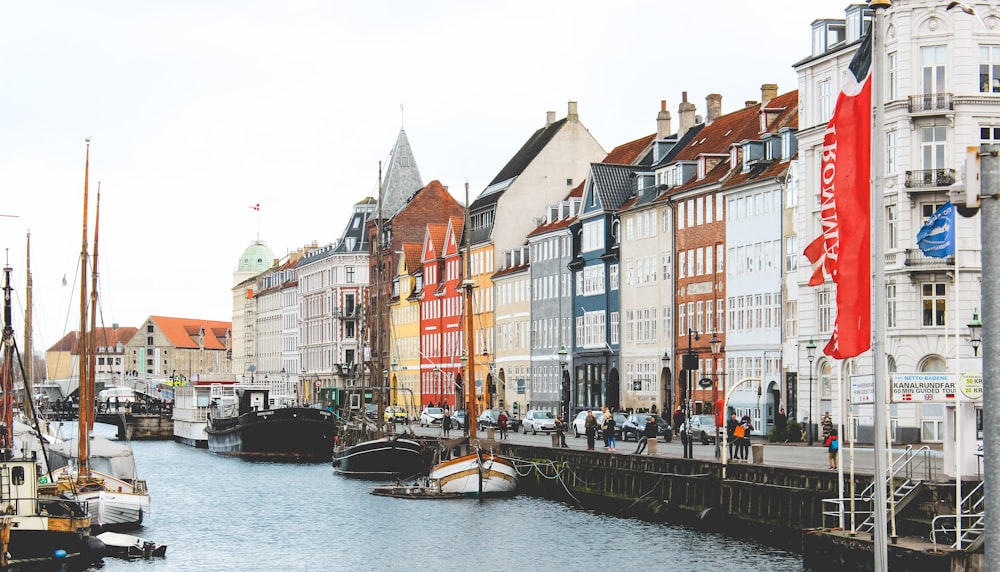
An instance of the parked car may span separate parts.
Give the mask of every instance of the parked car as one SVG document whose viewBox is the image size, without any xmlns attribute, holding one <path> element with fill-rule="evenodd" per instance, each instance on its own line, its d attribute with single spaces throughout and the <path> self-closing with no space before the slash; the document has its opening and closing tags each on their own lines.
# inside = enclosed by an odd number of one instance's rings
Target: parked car
<svg viewBox="0 0 1000 572">
<path fill-rule="evenodd" d="M 369 419 L 375 421 L 377 418 L 377 412 L 378 408 L 377 404 L 373 403 L 365 403 L 365 416 Z"/>
<path fill-rule="evenodd" d="M 531 410 L 526 413 L 521 423 L 523 433 L 526 434 L 530 431 L 534 435 L 541 431 L 547 434 L 555 431 L 555 416 L 551 411 L 543 410 Z"/>
<path fill-rule="evenodd" d="M 477 420 L 477 425 L 480 431 L 484 431 L 489 427 L 496 427 L 500 409 L 489 409 L 484 411 Z M 504 411 L 507 417 L 508 431 L 515 432 L 520 428 L 520 422 L 516 419 L 508 412 Z"/>
<path fill-rule="evenodd" d="M 703 445 L 715 442 L 716 434 L 717 435 L 714 415 L 707 414 L 701 415 L 693 415 L 690 420 L 689 427 L 689 434 L 694 441 L 700 441 Z"/>
<path fill-rule="evenodd" d="M 407 423 L 409 420 L 407 413 L 406 408 L 402 406 L 391 406 L 386 408 L 384 415 L 384 421 L 392 423 Z"/>
<path fill-rule="evenodd" d="M 626 422 L 622 425 L 622 432 L 621 437 L 624 442 L 630 439 L 638 440 L 639 436 L 643 434 L 647 417 L 653 417 L 658 427 L 657 437 L 662 437 L 664 441 L 668 443 L 672 441 L 672 429 L 669 423 L 656 413 L 634 413 L 627 416 Z"/>
<path fill-rule="evenodd" d="M 466 410 L 462 409 L 457 409 L 452 411 L 451 415 L 452 427 L 454 429 L 464 429 L 466 421 Z"/>
<path fill-rule="evenodd" d="M 576 438 L 586 434 L 585 427 L 585 422 L 587 411 L 585 410 L 578 413 L 572 424 L 573 433 Z M 626 414 L 619 412 L 613 412 L 615 423 L 615 432 L 616 438 L 621 438 L 622 432 L 622 428 L 627 418 Z M 599 410 L 594 410 L 594 414 L 598 425 L 596 436 L 603 439 L 603 433 L 601 429 L 604 412 Z"/>
<path fill-rule="evenodd" d="M 444 413 L 443 408 L 437 407 L 426 407 L 421 413 L 419 422 L 421 427 L 426 426 L 441 426 Z"/>
</svg>

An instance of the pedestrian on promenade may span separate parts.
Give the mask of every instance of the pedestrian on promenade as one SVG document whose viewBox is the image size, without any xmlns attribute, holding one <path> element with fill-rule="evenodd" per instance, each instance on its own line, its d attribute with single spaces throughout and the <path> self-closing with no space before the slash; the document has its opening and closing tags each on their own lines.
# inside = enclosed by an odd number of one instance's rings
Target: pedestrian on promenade
<svg viewBox="0 0 1000 572">
<path fill-rule="evenodd" d="M 830 433 L 824 441 L 824 445 L 828 448 L 829 458 L 829 469 L 835 469 L 838 467 L 838 463 L 839 441 L 836 428 L 833 428 Z"/>
<path fill-rule="evenodd" d="M 734 453 L 734 451 L 737 445 L 735 435 L 735 431 L 739 423 L 735 412 L 733 412 L 727 421 L 726 428 L 726 436 L 728 447 L 729 458 L 736 460 Z"/>
<path fill-rule="evenodd" d="M 605 414 L 604 423 L 604 435 L 608 445 L 607 449 L 610 451 L 616 451 L 616 438 L 615 429 L 616 425 L 613 414 L 609 411 Z"/>
<path fill-rule="evenodd" d="M 642 434 L 638 440 L 637 448 L 634 454 L 641 454 L 646 449 L 648 440 L 651 438 L 655 441 L 658 431 L 658 426 L 656 423 L 654 418 L 650 416 L 646 420 Z"/>
<path fill-rule="evenodd" d="M 585 431 L 587 438 L 587 450 L 591 451 L 595 450 L 595 439 L 597 427 L 597 421 L 592 410 L 588 410 L 585 420 Z"/>
<path fill-rule="evenodd" d="M 680 434 L 681 430 L 681 426 L 683 425 L 685 418 L 684 412 L 681 407 L 678 407 L 673 416 L 674 429 L 674 433 Z"/>
<path fill-rule="evenodd" d="M 508 418 L 505 412 L 501 410 L 498 416 L 497 422 L 498 430 L 499 428 L 500 439 L 507 439 Z"/>
<path fill-rule="evenodd" d="M 610 447 L 609 442 L 609 438 L 608 434 L 607 429 L 608 420 L 613 418 L 608 408 L 606 406 L 602 408 L 602 418 L 601 427 L 605 450 Z"/>
<path fill-rule="evenodd" d="M 568 444 L 566 442 L 565 435 L 566 423 L 561 415 L 556 417 L 555 426 L 555 432 L 558 437 L 559 441 L 559 446 L 562 448 L 568 448 Z"/>
<path fill-rule="evenodd" d="M 745 426 L 742 422 L 738 422 L 733 431 L 733 438 L 735 453 L 733 458 L 740 461 L 747 460 L 743 453 L 743 441 L 745 430 Z"/>
<path fill-rule="evenodd" d="M 829 411 L 826 411 L 821 421 L 822 434 L 823 442 L 829 437 L 833 430 L 833 423 L 832 418 Z"/>
<path fill-rule="evenodd" d="M 775 418 L 775 428 L 774 441 L 778 443 L 787 442 L 787 416 L 783 407 L 781 407 Z"/>
<path fill-rule="evenodd" d="M 442 421 L 442 426 L 444 437 L 448 439 L 452 424 L 450 411 L 446 408 L 443 412 Z"/>
</svg>

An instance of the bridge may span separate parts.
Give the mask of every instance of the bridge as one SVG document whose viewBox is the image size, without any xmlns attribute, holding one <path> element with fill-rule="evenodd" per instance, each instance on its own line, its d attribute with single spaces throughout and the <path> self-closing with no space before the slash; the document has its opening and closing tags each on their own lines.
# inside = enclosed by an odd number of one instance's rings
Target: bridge
<svg viewBox="0 0 1000 572">
<path fill-rule="evenodd" d="M 173 420 L 171 408 L 153 408 L 154 411 L 138 407 L 129 408 L 123 407 L 109 410 L 101 406 L 95 417 L 95 422 L 111 425 L 117 427 L 116 440 L 168 440 L 173 438 Z M 79 411 L 75 408 L 47 409 L 41 412 L 49 419 L 55 421 L 77 421 Z"/>
</svg>

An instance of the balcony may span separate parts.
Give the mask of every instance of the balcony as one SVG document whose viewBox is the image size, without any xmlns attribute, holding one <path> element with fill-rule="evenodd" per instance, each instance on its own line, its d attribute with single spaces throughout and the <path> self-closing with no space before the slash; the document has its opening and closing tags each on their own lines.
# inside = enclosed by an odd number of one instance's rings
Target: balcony
<svg viewBox="0 0 1000 572">
<path fill-rule="evenodd" d="M 910 272 L 930 272 L 945 271 L 954 268 L 954 256 L 939 258 L 928 257 L 917 247 L 912 249 L 905 249 L 904 267 Z"/>
<path fill-rule="evenodd" d="M 905 172 L 905 179 L 904 186 L 911 192 L 918 192 L 922 190 L 937 191 L 945 190 L 950 185 L 954 183 L 956 174 L 954 169 L 932 169 L 928 170 L 910 170 Z"/>
<path fill-rule="evenodd" d="M 941 113 L 953 112 L 954 106 L 952 99 L 954 94 L 948 93 L 939 93 L 935 94 L 922 94 L 909 96 L 908 112 L 912 114 L 931 115 Z"/>
</svg>

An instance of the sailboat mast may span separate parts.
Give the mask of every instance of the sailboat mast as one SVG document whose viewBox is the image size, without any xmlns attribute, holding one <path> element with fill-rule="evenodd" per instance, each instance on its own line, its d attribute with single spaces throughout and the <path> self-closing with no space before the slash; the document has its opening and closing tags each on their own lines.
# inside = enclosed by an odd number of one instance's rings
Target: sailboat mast
<svg viewBox="0 0 1000 572">
<path fill-rule="evenodd" d="M 471 234 L 469 192 L 469 184 L 466 180 L 465 187 L 465 220 L 464 224 L 465 240 L 465 277 L 462 283 L 464 293 L 465 317 L 465 325 L 467 340 L 465 382 L 467 403 L 466 408 L 466 423 L 468 427 L 470 440 L 476 438 L 476 420 L 478 413 L 476 409 L 476 393 L 474 373 L 474 334 L 472 314 L 472 292 L 474 285 L 471 270 Z"/>
<path fill-rule="evenodd" d="M 30 419 L 35 419 L 35 409 L 33 383 L 33 374 L 34 366 L 32 340 L 32 318 L 33 296 L 32 291 L 33 287 L 30 263 L 30 231 L 26 240 L 26 291 L 24 325 L 24 353 L 27 358 L 24 367 L 24 406 L 26 415 Z"/>
<path fill-rule="evenodd" d="M 80 334 L 78 347 L 79 363 L 79 407 L 78 420 L 80 439 L 78 439 L 78 452 L 79 474 L 84 476 L 89 470 L 89 412 L 85 404 L 92 402 L 92 398 L 87 394 L 88 364 L 87 356 L 89 352 L 87 346 L 88 339 L 86 331 L 87 295 L 88 241 L 87 235 L 89 178 L 89 148 L 90 138 L 86 138 L 85 176 L 83 200 L 82 241 L 80 260 L 81 283 L 80 296 Z"/>
<path fill-rule="evenodd" d="M 372 373 L 378 380 L 379 391 L 376 400 L 377 408 L 376 425 L 380 433 L 383 427 L 384 415 L 383 385 L 384 377 L 379 370 L 383 370 L 383 340 L 387 333 L 385 329 L 386 321 L 383 316 L 385 300 L 383 274 L 385 266 L 383 247 L 384 222 L 383 217 L 383 193 L 382 164 L 380 160 L 379 164 L 378 181 L 379 196 L 376 229 L 377 238 L 376 251 L 376 298 L 375 302 L 377 325 L 375 333 L 376 343 L 377 361 L 373 361 L 374 369 Z"/>
<path fill-rule="evenodd" d="M 88 346 L 92 349 L 88 353 L 88 375 L 87 384 L 89 400 L 86 404 L 82 401 L 79 408 L 83 409 L 85 405 L 88 411 L 88 430 L 92 430 L 96 413 L 94 399 L 96 387 L 96 351 L 92 350 L 97 347 L 96 331 L 98 269 L 98 246 L 100 199 L 100 182 L 99 180 L 95 205 L 94 248 L 92 260 L 92 282 L 90 294 L 90 332 Z"/>
<path fill-rule="evenodd" d="M 0 422 L 3 426 L 2 442 L 0 442 L 0 452 L 3 458 L 9 458 L 13 451 L 13 373 L 14 351 L 12 317 L 10 275 L 12 268 L 8 265 L 4 265 L 4 284 L 3 288 L 4 296 L 4 321 L 2 337 L 3 351 L 3 363 L 0 372 L 0 410 Z"/>
</svg>

